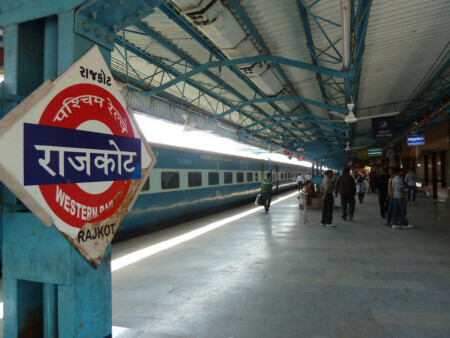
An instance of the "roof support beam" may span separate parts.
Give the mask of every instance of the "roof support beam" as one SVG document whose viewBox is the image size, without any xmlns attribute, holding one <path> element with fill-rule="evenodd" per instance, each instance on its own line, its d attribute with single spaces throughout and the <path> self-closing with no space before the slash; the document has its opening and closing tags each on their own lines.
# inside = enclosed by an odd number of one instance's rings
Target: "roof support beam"
<svg viewBox="0 0 450 338">
<path fill-rule="evenodd" d="M 153 58 L 136 47 L 127 42 L 123 43 L 123 41 L 118 37 L 116 37 L 116 43 L 123 46 L 134 54 L 155 65 L 162 69 L 168 73 L 174 76 L 180 76 L 180 74 L 174 70 L 155 60 Z M 232 104 L 226 100 L 213 93 L 209 91 L 205 88 L 201 86 L 194 81 L 188 79 L 186 81 L 188 84 L 202 92 L 204 92 L 208 95 L 212 97 L 216 100 L 228 106 L 232 106 Z M 244 111 L 239 111 L 240 113 L 256 122 L 256 119 Z M 139 93 L 143 96 L 142 94 L 148 92 L 142 91 Z"/>
<path fill-rule="evenodd" d="M 312 136 L 323 139 L 324 139 L 331 142 L 335 144 L 340 144 L 345 145 L 346 143 L 346 141 L 338 140 L 336 138 L 322 135 Z M 282 145 L 293 144 L 297 140 L 302 139 L 309 136 L 304 135 L 300 135 L 295 138 L 289 140 L 283 143 Z"/>
<path fill-rule="evenodd" d="M 248 132 L 248 136 L 251 136 L 271 127 L 276 126 L 281 124 L 298 123 L 310 123 L 321 126 L 325 127 L 339 131 L 346 132 L 348 131 L 348 128 L 339 127 L 339 126 L 332 125 L 321 123 L 316 120 L 310 119 L 298 119 L 294 120 L 287 120 L 277 121 L 268 125 L 263 127 L 249 133 Z"/>
<path fill-rule="evenodd" d="M 243 58 L 230 60 L 216 61 L 210 62 L 203 65 L 178 77 L 175 79 L 166 83 L 155 89 L 143 93 L 143 96 L 152 96 L 180 82 L 185 81 L 196 74 L 201 73 L 210 68 L 217 68 L 251 63 L 264 62 L 269 62 L 282 64 L 293 67 L 333 76 L 345 78 L 349 78 L 354 75 L 354 71 L 339 71 L 332 69 L 313 65 L 299 61 L 271 55 L 261 55 L 257 56 Z"/>
<path fill-rule="evenodd" d="M 291 128 L 290 131 L 315 131 L 319 132 L 333 135 L 336 138 L 340 138 L 345 140 L 348 138 L 344 135 L 336 134 L 336 133 L 329 131 L 322 129 L 324 128 L 314 127 L 309 127 L 307 128 Z M 281 136 L 285 134 L 285 131 L 283 131 L 270 136 L 263 139 L 268 141 L 274 138 Z M 311 137 L 321 137 L 321 135 L 308 135 Z M 288 140 L 289 141 L 292 139 Z"/>
<path fill-rule="evenodd" d="M 219 51 L 210 43 L 186 22 L 180 15 L 167 5 L 164 3 L 159 6 L 160 10 L 165 14 L 181 28 L 202 46 L 210 52 L 211 56 L 215 56 L 219 60 L 227 60 L 224 54 Z M 235 66 L 233 65 L 228 66 L 229 70 L 245 83 L 245 84 L 255 92 L 255 97 L 257 93 L 260 97 L 267 97 L 261 89 L 260 89 Z M 283 113 L 283 111 L 273 103 L 269 103 L 274 109 L 280 113 Z"/>
<path fill-rule="evenodd" d="M 265 119 L 260 121 L 255 122 L 244 127 L 239 130 L 245 130 L 253 127 L 259 124 L 263 126 L 263 123 L 268 121 L 271 119 L 275 119 L 300 118 L 312 119 L 315 120 L 316 124 L 324 125 L 327 128 L 328 124 L 332 125 L 336 123 L 342 124 L 340 123 L 343 123 L 337 120 L 335 121 L 329 121 L 322 117 L 309 115 L 310 114 L 297 113 L 299 114 L 290 114 L 276 115 L 272 115 L 270 119 Z"/>
<path fill-rule="evenodd" d="M 188 55 L 180 50 L 148 27 L 141 23 L 136 23 L 135 26 L 147 35 L 169 50 L 176 55 L 185 60 L 195 68 L 201 67 L 202 66 Z M 240 99 L 240 100 L 247 101 L 247 98 L 241 94 L 236 90 L 227 84 L 222 80 L 215 75 L 210 72 L 206 70 L 203 73 L 212 80 L 217 83 L 221 85 L 224 89 L 228 91 Z M 253 105 L 257 112 L 265 116 L 269 115 L 256 105 Z M 143 94 L 144 97 L 148 95 Z"/>
<path fill-rule="evenodd" d="M 257 98 L 249 100 L 231 108 L 228 110 L 220 114 L 218 114 L 211 118 L 211 120 L 216 120 L 225 116 L 231 113 L 236 110 L 255 103 L 268 102 L 296 101 L 299 102 L 306 103 L 327 109 L 342 113 L 348 113 L 348 109 L 345 109 L 333 106 L 316 101 L 304 98 L 297 96 L 288 96 L 284 97 L 277 97 Z"/>
<path fill-rule="evenodd" d="M 303 27 L 310 53 L 312 62 L 314 65 L 318 66 L 317 57 L 315 50 L 314 43 L 308 18 L 308 12 L 307 7 L 304 0 L 297 0 L 297 5 Z M 322 77 L 320 73 L 316 73 L 316 78 L 318 82 L 322 95 L 324 99 L 325 103 L 329 103 L 326 93 L 325 88 Z"/>
<path fill-rule="evenodd" d="M 265 54 L 271 54 L 271 53 L 258 33 L 248 17 L 242 8 L 237 0 L 230 0 L 236 10 L 239 16 L 243 21 L 249 30 L 251 35 L 256 41 Z M 273 65 L 286 84 L 293 95 L 298 95 L 297 91 L 294 88 L 278 64 Z M 309 112 L 306 106 L 302 103 L 300 103 L 299 106 L 304 112 Z"/>
</svg>

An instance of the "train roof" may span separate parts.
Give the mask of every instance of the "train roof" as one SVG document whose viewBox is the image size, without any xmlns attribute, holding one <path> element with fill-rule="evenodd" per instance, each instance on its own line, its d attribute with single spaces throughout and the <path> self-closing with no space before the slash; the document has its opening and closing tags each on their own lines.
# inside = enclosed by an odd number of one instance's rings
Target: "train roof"
<svg viewBox="0 0 450 338">
<path fill-rule="evenodd" d="M 165 149 L 170 150 L 175 150 L 201 154 L 209 154 L 223 156 L 225 155 L 231 158 L 240 159 L 245 159 L 264 163 L 270 160 L 269 159 L 259 158 L 248 156 L 235 154 L 231 154 L 224 152 L 217 152 L 208 150 L 189 148 L 185 147 L 159 143 L 149 142 L 150 146 L 153 148 Z M 285 163 L 274 160 L 272 160 L 272 163 L 285 166 L 299 167 L 304 168 L 309 168 L 304 165 L 294 163 L 296 162 L 290 163 Z"/>
</svg>

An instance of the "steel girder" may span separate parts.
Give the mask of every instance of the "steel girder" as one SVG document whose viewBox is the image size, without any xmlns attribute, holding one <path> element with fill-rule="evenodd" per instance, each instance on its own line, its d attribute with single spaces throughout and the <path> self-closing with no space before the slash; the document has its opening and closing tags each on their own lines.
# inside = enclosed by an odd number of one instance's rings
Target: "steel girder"
<svg viewBox="0 0 450 338">
<path fill-rule="evenodd" d="M 307 42 L 308 47 L 310 52 L 311 58 L 313 64 L 318 66 L 320 65 L 317 56 L 316 51 L 314 47 L 314 43 L 308 18 L 308 11 L 311 11 L 305 4 L 303 0 L 297 0 L 297 5 L 305 34 Z M 326 91 L 322 76 L 320 73 L 316 73 L 316 78 L 320 88 L 323 99 L 328 105 L 329 101 Z"/>
<path fill-rule="evenodd" d="M 351 54 L 350 63 L 353 68 L 355 75 L 352 82 L 350 79 L 345 79 L 345 97 L 346 103 L 353 102 L 355 105 L 355 112 L 358 105 L 359 97 L 359 86 L 365 42 L 366 34 L 369 21 L 371 8 L 372 4 L 372 0 L 359 0 L 358 10 L 355 16 L 354 12 L 355 0 L 351 1 L 352 10 L 351 21 L 352 21 L 351 28 L 352 36 L 355 36 L 354 42 L 351 46 Z M 351 125 L 349 133 L 349 139 L 352 140 L 355 127 L 355 125 Z"/>
<path fill-rule="evenodd" d="M 336 49 L 335 45 L 340 41 L 330 42 L 330 46 L 319 53 L 312 53 L 313 65 L 269 55 L 265 55 L 251 58 L 245 58 L 237 60 L 229 60 L 197 32 L 174 11 L 164 3 L 159 8 L 214 56 L 219 60 L 202 65 L 198 65 L 194 60 L 186 58 L 186 54 L 182 52 L 154 32 L 145 34 L 162 43 L 164 46 L 189 63 L 184 74 L 175 71 L 159 59 L 151 58 L 150 62 L 176 78 L 166 83 L 158 89 L 154 89 L 142 95 L 153 95 L 165 89 L 182 81 L 199 90 L 203 96 L 209 95 L 215 100 L 233 108 L 221 114 L 215 113 L 214 120 L 226 115 L 239 108 L 251 105 L 257 108 L 253 103 L 262 102 L 267 102 L 279 112 L 284 113 L 273 102 L 293 99 L 301 103 L 299 107 L 305 107 L 303 103 L 314 104 L 323 108 L 345 113 L 349 110 L 342 107 L 336 93 L 345 91 L 335 77 L 343 78 L 345 82 L 354 83 L 350 78 L 356 75 L 355 69 L 340 71 L 320 66 L 323 58 L 329 54 L 327 49 Z M 321 89 L 325 103 L 313 101 L 293 95 L 285 98 L 268 98 L 246 77 L 239 71 L 236 65 L 241 63 L 256 62 L 260 61 L 271 62 L 291 92 L 295 92 L 288 80 L 281 70 L 279 64 L 303 68 L 315 72 L 317 78 L 325 74 L 326 78 L 322 79 Z M 215 76 L 206 70 L 212 67 L 222 67 L 227 67 L 262 98 L 256 97 L 250 100 L 240 97 L 241 102 L 237 104 L 224 98 L 212 91 L 211 87 L 223 89 L 238 97 L 231 87 L 219 79 L 210 77 L 208 73 Z M 268 124 L 262 128 L 251 131 L 252 135 L 263 137 L 270 142 L 274 137 L 267 137 L 267 133 L 258 134 L 269 128 L 276 127 L 289 123 L 311 123 L 328 127 L 328 123 L 324 121 L 319 121 L 311 115 L 307 120 L 288 120 L 294 117 L 286 114 L 286 122 L 278 121 L 276 115 L 270 115 L 259 109 L 258 114 L 240 109 L 239 113 L 245 118 L 256 122 L 250 125 L 272 121 L 276 123 Z M 230 0 L 239 15 L 251 33 L 253 39 L 257 41 L 260 49 L 268 51 L 263 42 L 249 20 L 236 1 Z M 218 86 L 205 85 L 187 78 L 201 72 L 212 79 Z M 303 132 L 302 128 L 284 128 L 283 132 L 279 128 L 272 132 L 277 135 L 290 134 L 289 137 L 299 137 L 298 132 Z M 139 23 L 136 27 L 145 32 L 148 28 Z M 314 21 L 322 20 L 329 21 L 329 20 L 315 16 Z M 310 50 L 319 50 L 314 46 L 309 46 Z M 124 41 L 116 41 L 117 45 L 122 45 Z M 126 50 L 130 48 L 130 44 L 125 44 Z M 306 135 L 315 138 L 319 135 Z M 310 10 L 317 2 L 309 6 Z M 261 120 L 261 114 L 265 117 Z M 336 103 L 331 106 L 330 102 Z M 191 70 L 191 66 L 196 68 Z M 329 129 L 338 130 L 331 127 Z M 216 112 L 213 108 L 211 111 Z"/>
<path fill-rule="evenodd" d="M 269 55 L 272 54 L 253 25 L 241 6 L 237 0 L 231 0 L 232 4 L 237 16 L 242 20 L 245 26 L 248 30 L 252 38 L 253 38 L 264 53 Z M 284 73 L 279 65 L 275 63 L 274 67 L 284 82 L 287 86 L 291 95 L 299 96 L 297 91 L 296 91 L 287 77 Z M 299 109 L 303 112 L 310 113 L 306 105 L 302 102 L 296 102 Z M 294 113 L 296 109 L 290 112 Z"/>
<path fill-rule="evenodd" d="M 170 19 L 174 22 L 196 41 L 207 50 L 215 57 L 219 60 L 228 60 L 226 56 L 221 52 L 219 51 L 200 34 L 176 12 L 166 4 L 163 4 L 158 8 Z M 230 71 L 240 79 L 250 88 L 257 94 L 262 97 L 266 97 L 266 95 L 248 78 L 234 65 L 227 66 Z M 284 113 L 280 108 L 273 103 L 268 103 L 271 105 L 275 112 Z"/>
<path fill-rule="evenodd" d="M 280 96 L 282 97 L 277 97 L 257 98 L 249 100 L 231 108 L 223 113 L 218 114 L 211 118 L 212 120 L 216 120 L 229 114 L 236 110 L 255 103 L 260 102 L 274 102 L 291 101 L 295 101 L 299 102 L 306 103 L 328 109 L 335 109 L 337 112 L 346 113 L 348 112 L 348 109 L 341 108 L 335 107 L 316 101 L 308 99 L 298 96 Z M 314 118 L 314 115 L 309 115 L 309 117 Z M 290 117 L 287 114 L 286 117 Z"/>
<path fill-rule="evenodd" d="M 406 129 L 415 121 L 424 117 L 428 111 L 430 111 L 434 106 L 439 104 L 443 100 L 450 94 L 450 60 L 448 60 L 441 68 L 428 82 L 413 100 L 401 110 L 401 116 L 405 116 L 405 120 L 401 121 L 400 128 Z"/>
<path fill-rule="evenodd" d="M 347 139 L 345 135 L 339 135 L 332 131 L 328 131 L 318 127 L 310 127 L 306 128 L 292 128 L 291 131 L 314 131 L 325 134 L 333 135 L 335 138 L 345 140 Z M 263 139 L 264 140 L 268 141 L 270 140 L 284 135 L 283 131 L 278 133 L 274 134 Z M 310 135 L 308 136 L 315 137 L 321 137 L 320 133 L 319 135 Z M 286 141 L 282 141 L 285 142 L 281 145 L 284 145 L 292 139 L 290 139 Z"/>
<path fill-rule="evenodd" d="M 146 34 L 145 35 L 149 36 L 163 46 L 190 64 L 195 70 L 202 66 L 188 55 L 180 50 L 175 46 L 166 40 L 158 34 L 148 27 L 141 23 L 139 23 L 134 25 Z M 202 73 L 218 84 L 223 88 L 237 97 L 242 101 L 246 101 L 248 99 L 218 77 L 205 69 Z M 256 105 L 252 104 L 252 106 L 256 112 L 263 116 L 267 117 L 269 115 Z M 230 103 L 227 105 L 231 107 L 234 105 Z M 143 92 L 143 96 L 147 96 L 147 94 Z M 251 119 L 254 120 L 256 117 Z"/>
<path fill-rule="evenodd" d="M 287 120 L 277 121 L 269 124 L 261 128 L 255 130 L 247 134 L 247 137 L 252 136 L 270 127 L 282 124 L 295 123 L 310 123 L 318 125 L 320 125 L 317 120 L 309 119 L 296 119 L 294 120 Z M 349 130 L 346 128 L 340 127 L 336 125 L 327 125 L 327 129 L 328 128 L 338 131 L 345 132 Z M 315 136 L 310 136 L 313 137 L 317 137 Z"/>
<path fill-rule="evenodd" d="M 178 72 L 150 55 L 146 53 L 122 39 L 116 36 L 116 44 L 121 45 L 126 50 L 127 50 L 160 68 L 167 73 L 177 77 L 183 76 Z M 137 24 L 136 26 L 150 36 L 174 53 L 179 56 L 194 67 L 199 65 L 198 63 L 169 43 L 148 28 L 141 24 Z M 185 82 L 202 92 L 203 94 L 207 94 L 217 101 L 227 106 L 231 107 L 236 104 L 227 100 L 214 93 L 209 89 L 202 86 L 197 82 L 191 79 L 187 79 Z M 205 71 L 203 73 L 219 84 L 223 88 L 239 98 L 243 100 L 247 100 L 245 97 L 211 73 Z M 258 121 L 261 116 L 270 118 L 270 116 L 258 107 L 254 105 L 253 106 L 260 116 L 253 116 L 253 113 L 246 112 L 240 109 L 237 109 L 241 115 L 253 121 Z M 148 91 L 142 91 L 141 96 L 147 96 Z M 142 83 L 143 86 L 148 88 L 148 84 Z M 211 107 L 213 112 L 215 111 L 214 107 Z M 124 58 L 127 63 L 127 60 Z"/>
<path fill-rule="evenodd" d="M 125 96 L 126 103 L 133 109 L 141 113 L 168 120 L 180 124 L 184 124 L 185 122 L 183 115 L 186 111 L 185 101 L 175 96 L 165 93 L 149 98 L 145 98 L 139 95 L 140 91 L 135 88 L 134 85 L 141 85 L 133 78 L 127 78 L 125 74 L 112 70 L 113 75 L 121 80 L 132 85 L 127 89 L 128 91 Z M 238 137 L 236 132 L 237 127 L 228 126 L 222 127 L 215 123 L 209 121 L 206 116 L 209 112 L 200 110 L 199 112 L 191 110 L 189 114 L 189 123 L 193 122 L 197 123 L 197 127 L 201 130 L 213 131 L 225 137 L 238 140 Z M 158 103 L 162 108 L 157 107 Z"/>
<path fill-rule="evenodd" d="M 181 74 L 171 68 L 160 62 L 151 56 L 145 53 L 138 48 L 134 46 L 127 42 L 122 41 L 119 37 L 116 37 L 116 43 L 123 46 L 134 54 L 162 69 L 167 73 L 175 77 L 181 76 Z M 202 92 L 207 94 L 216 100 L 230 107 L 232 104 L 220 96 L 213 93 L 193 80 L 187 79 L 186 83 Z M 238 111 L 243 115 L 255 121 L 255 118 L 251 116 L 244 111 Z M 142 95 L 144 93 L 148 93 L 145 91 L 140 92 L 142 96 L 147 96 L 149 95 Z M 144 84 L 146 88 L 149 85 Z"/>
<path fill-rule="evenodd" d="M 152 96 L 180 82 L 184 81 L 197 74 L 201 73 L 210 68 L 216 68 L 234 66 L 241 64 L 255 63 L 260 62 L 267 62 L 278 63 L 319 73 L 321 73 L 344 78 L 349 78 L 353 77 L 354 73 L 353 71 L 341 71 L 319 66 L 313 65 L 299 61 L 272 55 L 260 55 L 256 56 L 229 60 L 225 60 L 209 62 L 198 67 L 162 85 L 161 86 L 150 91 L 145 94 L 147 96 Z M 266 97 L 266 95 L 259 95 L 262 97 Z"/>
<path fill-rule="evenodd" d="M 341 41 L 341 37 L 337 41 L 332 41 L 319 21 L 324 21 L 337 27 L 340 27 L 341 25 L 316 15 L 312 12 L 311 8 L 321 0 L 319 0 L 308 6 L 306 4 L 304 0 L 297 0 L 297 5 L 300 17 L 307 42 L 307 46 L 310 52 L 312 63 L 316 65 L 323 66 L 324 63 L 337 64 L 342 63 L 342 57 L 335 45 Z M 316 73 L 316 78 L 323 98 L 326 103 L 334 102 L 334 105 L 344 107 L 346 102 L 339 102 L 339 99 L 345 98 L 345 89 L 341 86 L 345 83 L 340 83 L 330 74 L 325 81 L 321 73 Z M 320 48 L 315 45 L 312 34 L 309 17 L 318 28 L 328 43 L 328 45 Z M 350 66 L 346 71 L 351 69 Z M 348 82 L 351 79 L 347 78 Z"/>
</svg>

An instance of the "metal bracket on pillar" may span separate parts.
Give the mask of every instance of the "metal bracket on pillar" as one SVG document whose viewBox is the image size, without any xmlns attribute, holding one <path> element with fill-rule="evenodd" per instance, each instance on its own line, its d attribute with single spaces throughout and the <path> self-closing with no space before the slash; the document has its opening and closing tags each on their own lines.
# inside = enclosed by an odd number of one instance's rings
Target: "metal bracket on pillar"
<svg viewBox="0 0 450 338">
<path fill-rule="evenodd" d="M 126 1 L 116 0 L 100 0 L 93 3 L 89 3 L 79 9 L 76 14 L 75 21 L 75 32 L 80 35 L 110 50 L 114 50 L 114 43 L 116 32 L 138 21 L 154 12 L 154 7 L 159 5 L 161 1 L 146 2 L 141 0 L 130 0 Z"/>
</svg>

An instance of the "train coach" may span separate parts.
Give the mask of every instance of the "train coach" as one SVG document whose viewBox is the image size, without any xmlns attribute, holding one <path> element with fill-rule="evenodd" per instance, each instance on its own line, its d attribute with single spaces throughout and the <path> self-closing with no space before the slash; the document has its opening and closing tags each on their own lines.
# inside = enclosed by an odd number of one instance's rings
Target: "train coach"
<svg viewBox="0 0 450 338">
<path fill-rule="evenodd" d="M 231 155 L 158 144 L 151 144 L 156 157 L 157 161 L 138 198 L 132 210 L 124 219 L 119 229 L 118 239 L 122 239 L 131 235 L 151 231 L 161 227 L 161 223 L 171 220 L 180 219 L 242 202 L 253 200 L 260 191 L 261 181 L 266 172 L 271 171 L 274 183 L 274 193 L 297 187 L 295 179 L 299 172 L 309 172 L 310 168 L 300 165 L 288 164 Z"/>
</svg>

